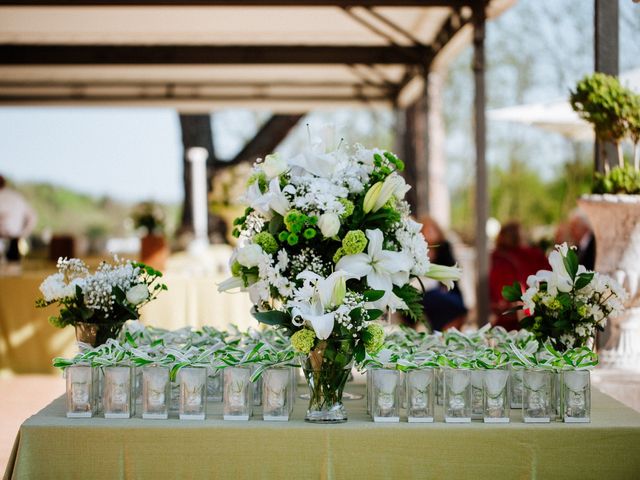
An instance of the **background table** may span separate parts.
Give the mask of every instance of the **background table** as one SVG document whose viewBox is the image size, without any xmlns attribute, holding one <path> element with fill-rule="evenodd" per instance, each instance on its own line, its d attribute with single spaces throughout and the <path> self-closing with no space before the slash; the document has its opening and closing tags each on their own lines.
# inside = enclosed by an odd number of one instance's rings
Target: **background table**
<svg viewBox="0 0 640 480">
<path fill-rule="evenodd" d="M 26 272 L 19 276 L 0 277 L 0 372 L 27 373 L 54 373 L 50 360 L 57 356 L 70 357 L 77 352 L 74 329 L 70 327 L 61 330 L 53 327 L 48 323 L 48 316 L 56 314 L 57 310 L 54 306 L 43 309 L 35 309 L 35 299 L 40 296 L 39 287 L 42 281 L 51 271 Z M 187 326 L 196 327 L 207 325 L 224 328 L 231 322 L 243 329 L 258 323 L 249 314 L 251 304 L 246 293 L 226 294 L 217 292 L 217 284 L 226 278 L 225 274 L 168 273 L 162 278 L 170 290 L 161 293 L 157 299 L 143 308 L 141 320 L 146 324 L 169 329 L 176 329 Z"/>
<path fill-rule="evenodd" d="M 222 421 L 220 404 L 210 404 L 206 421 L 146 420 L 66 419 L 62 397 L 22 424 L 4 478 L 80 478 L 103 479 L 128 478 L 284 478 L 288 479 L 323 478 L 354 479 L 423 478 L 547 478 L 562 479 L 581 478 L 640 478 L 640 414 L 597 391 L 593 391 L 592 424 L 523 424 L 520 411 L 512 411 L 512 424 L 444 424 L 441 410 L 434 424 L 376 424 L 369 420 L 362 401 L 346 401 L 350 421 L 339 425 L 310 425 L 302 421 L 306 402 L 297 400 L 292 420 L 286 423 L 264 422 L 258 414 L 248 422 Z M 363 389 L 359 386 L 348 385 L 347 390 Z"/>
</svg>

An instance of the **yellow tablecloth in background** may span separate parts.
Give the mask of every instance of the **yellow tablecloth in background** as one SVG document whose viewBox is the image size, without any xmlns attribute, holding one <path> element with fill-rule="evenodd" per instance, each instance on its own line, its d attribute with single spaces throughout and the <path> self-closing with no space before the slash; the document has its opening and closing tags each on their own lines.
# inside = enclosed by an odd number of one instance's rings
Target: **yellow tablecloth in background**
<svg viewBox="0 0 640 480">
<path fill-rule="evenodd" d="M 593 391 L 592 424 L 523 424 L 520 411 L 512 411 L 512 424 L 444 424 L 440 415 L 434 424 L 375 424 L 366 417 L 363 401 L 346 402 L 350 420 L 341 425 L 309 425 L 302 421 L 305 403 L 298 399 L 292 422 L 263 422 L 258 414 L 248 422 L 222 421 L 220 404 L 210 404 L 206 421 L 148 420 L 66 419 L 62 397 L 22 424 L 4 478 L 87 478 L 94 479 L 141 478 L 157 479 L 180 478 L 374 479 L 407 478 L 493 478 L 497 479 L 538 478 L 547 479 L 640 478 L 640 414 L 599 392 Z"/>
<path fill-rule="evenodd" d="M 0 372 L 29 373 L 52 373 L 51 360 L 57 356 L 72 356 L 77 352 L 74 330 L 71 326 L 61 330 L 52 327 L 48 322 L 48 317 L 56 313 L 56 308 L 35 309 L 35 299 L 41 296 L 38 287 L 42 281 L 51 271 L 27 272 L 19 276 L 0 277 Z M 143 323 L 169 329 L 176 329 L 186 326 L 199 327 L 207 325 L 223 328 L 232 322 L 243 328 L 256 324 L 249 313 L 251 305 L 247 294 L 222 294 L 217 292 L 217 284 L 224 279 L 224 275 L 207 275 L 168 273 L 162 278 L 170 290 L 161 293 L 155 301 L 144 307 L 141 319 Z"/>
</svg>

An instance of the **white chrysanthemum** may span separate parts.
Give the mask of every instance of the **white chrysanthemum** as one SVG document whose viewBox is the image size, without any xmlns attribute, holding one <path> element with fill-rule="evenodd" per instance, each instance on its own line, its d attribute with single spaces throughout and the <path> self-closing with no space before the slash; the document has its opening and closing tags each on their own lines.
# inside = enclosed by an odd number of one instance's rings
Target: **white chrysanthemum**
<svg viewBox="0 0 640 480">
<path fill-rule="evenodd" d="M 65 283 L 65 277 L 63 273 L 57 273 L 47 277 L 40 286 L 40 290 L 44 298 L 48 302 L 50 302 L 74 296 L 76 292 L 76 287 L 79 286 L 82 288 L 84 281 L 82 278 L 73 278 L 70 283 Z"/>
</svg>

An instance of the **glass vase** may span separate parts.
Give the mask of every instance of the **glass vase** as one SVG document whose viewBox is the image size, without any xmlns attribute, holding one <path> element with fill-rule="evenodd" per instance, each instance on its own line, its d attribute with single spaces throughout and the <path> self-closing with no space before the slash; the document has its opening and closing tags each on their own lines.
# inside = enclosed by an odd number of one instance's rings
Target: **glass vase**
<svg viewBox="0 0 640 480">
<path fill-rule="evenodd" d="M 551 421 L 563 421 L 563 386 L 562 371 L 553 371 L 551 379 L 551 393 L 550 416 Z"/>
<path fill-rule="evenodd" d="M 207 400 L 213 402 L 221 402 L 223 394 L 223 382 L 222 375 L 220 371 L 212 367 L 207 367 L 208 378 L 207 379 Z"/>
<path fill-rule="evenodd" d="M 329 339 L 319 341 L 309 355 L 301 358 L 305 378 L 309 387 L 309 404 L 304 421 L 315 423 L 341 423 L 347 421 L 347 413 L 342 403 L 343 390 L 350 373 L 353 364 L 354 348 L 354 343 L 352 339 Z"/>
<path fill-rule="evenodd" d="M 515 408 L 519 409 L 522 408 L 523 391 L 523 387 L 522 383 L 523 379 L 523 369 L 519 367 L 514 367 L 512 366 L 510 370 L 510 404 L 511 408 Z"/>
<path fill-rule="evenodd" d="M 523 373 L 523 418 L 525 423 L 549 423 L 551 419 L 550 415 L 552 395 L 552 382 L 555 375 L 553 371 L 541 369 L 526 369 Z"/>
<path fill-rule="evenodd" d="M 432 368 L 409 370 L 405 375 L 405 385 L 407 401 L 407 414 L 409 423 L 431 423 L 434 419 L 434 405 L 435 379 L 437 370 Z"/>
<path fill-rule="evenodd" d="M 471 373 L 471 417 L 475 420 L 481 420 L 484 416 L 484 393 L 483 374 L 483 370 L 472 370 Z"/>
<path fill-rule="evenodd" d="M 373 390 L 372 399 L 372 414 L 374 422 L 399 422 L 399 397 L 400 371 L 393 369 L 386 369 L 382 368 L 372 370 L 372 386 Z"/>
<path fill-rule="evenodd" d="M 444 376 L 444 400 L 445 422 L 450 423 L 466 423 L 471 422 L 471 371 L 467 369 L 458 369 L 446 368 L 443 370 Z"/>
<path fill-rule="evenodd" d="M 510 374 L 508 369 L 494 368 L 496 369 L 488 369 L 483 371 L 484 403 L 484 414 L 483 419 L 485 423 L 509 423 L 510 419 L 510 408 L 508 382 Z"/>
<path fill-rule="evenodd" d="M 133 403 L 134 377 L 131 366 L 106 366 L 103 370 L 103 405 L 104 417 L 108 419 L 123 418 L 130 418 L 132 415 Z"/>
<path fill-rule="evenodd" d="M 98 394 L 98 369 L 92 367 L 88 365 L 73 365 L 65 368 L 66 386 L 66 416 L 69 418 L 87 418 L 91 417 L 97 412 Z"/>
<path fill-rule="evenodd" d="M 265 370 L 262 376 L 262 395 L 263 417 L 264 421 L 289 421 L 291 394 L 290 396 L 291 382 L 291 371 L 289 367 L 275 367 Z"/>
<path fill-rule="evenodd" d="M 251 415 L 253 402 L 252 396 L 253 390 L 253 386 L 250 380 L 251 374 L 251 367 L 226 367 L 224 371 L 223 420 L 234 420 L 247 421 Z"/>
<path fill-rule="evenodd" d="M 76 341 L 87 344 L 94 348 L 104 344 L 109 339 L 116 339 L 118 336 L 124 324 L 125 323 L 98 323 L 76 322 L 74 326 L 75 327 Z"/>
<path fill-rule="evenodd" d="M 170 372 L 168 367 L 153 365 L 142 366 L 142 419 L 168 419 L 169 406 L 171 398 L 171 391 Z"/>
<path fill-rule="evenodd" d="M 263 394 L 262 396 L 263 386 L 263 378 L 261 375 L 255 382 L 251 382 L 252 394 L 253 406 L 259 406 L 262 404 L 262 400 Z M 252 374 L 254 373 L 257 367 L 254 366 L 252 369 Z"/>
<path fill-rule="evenodd" d="M 179 418 L 182 420 L 204 420 L 206 415 L 207 372 L 207 368 L 203 367 L 184 367 L 179 370 L 180 397 L 179 408 Z"/>
<path fill-rule="evenodd" d="M 563 384 L 564 412 L 563 417 L 565 423 L 590 423 L 591 394 L 590 381 L 590 370 L 570 370 L 563 372 Z"/>
</svg>

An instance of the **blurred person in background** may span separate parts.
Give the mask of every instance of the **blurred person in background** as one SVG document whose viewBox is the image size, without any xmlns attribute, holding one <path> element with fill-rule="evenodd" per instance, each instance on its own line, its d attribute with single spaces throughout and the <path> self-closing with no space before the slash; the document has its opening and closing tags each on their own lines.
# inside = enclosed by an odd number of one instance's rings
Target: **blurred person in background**
<svg viewBox="0 0 640 480">
<path fill-rule="evenodd" d="M 36 224 L 37 217 L 34 211 L 21 194 L 9 188 L 4 177 L 0 174 L 0 239 L 4 244 L 4 253 L 6 260 L 10 263 L 18 263 L 20 260 L 20 255 L 18 243 L 20 239 L 28 237 L 34 228 Z"/>
<path fill-rule="evenodd" d="M 594 270 L 596 257 L 596 243 L 595 236 L 588 220 L 581 212 L 576 212 L 570 217 L 569 225 L 570 243 L 577 247 L 577 251 L 579 263 L 589 270 Z"/>
<path fill-rule="evenodd" d="M 491 258 L 491 264 L 489 280 L 491 307 L 495 316 L 494 325 L 501 326 L 508 330 L 516 330 L 520 328 L 517 313 L 504 313 L 514 306 L 502 298 L 502 290 L 504 286 L 511 285 L 516 281 L 526 287 L 527 276 L 535 274 L 539 270 L 548 269 L 549 265 L 543 251 L 536 247 L 531 247 L 525 244 L 522 237 L 521 227 L 518 222 L 510 222 L 503 225 L 496 240 L 496 246 Z"/>
<path fill-rule="evenodd" d="M 465 306 L 462 294 L 457 281 L 451 291 L 438 282 L 427 279 L 422 279 L 426 290 L 423 298 L 423 302 L 428 322 L 433 330 L 441 331 L 455 327 L 459 329 L 465 322 L 468 310 Z M 452 266 L 456 265 L 451 244 L 446 238 L 443 231 L 436 221 L 430 217 L 426 216 L 420 219 L 423 226 L 422 232 L 429 245 L 428 257 L 431 262 L 447 266 Z"/>
</svg>

